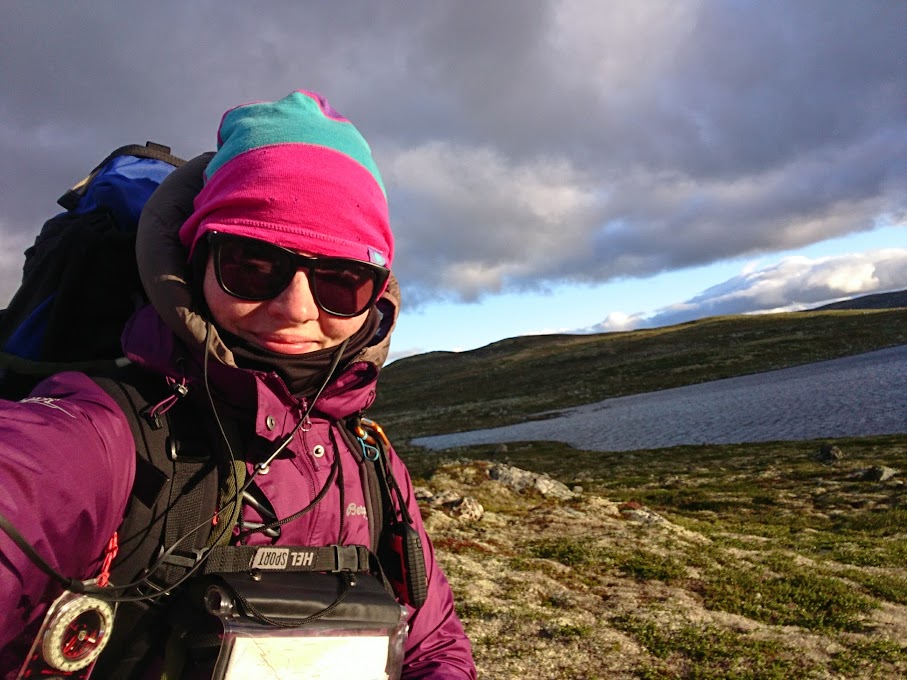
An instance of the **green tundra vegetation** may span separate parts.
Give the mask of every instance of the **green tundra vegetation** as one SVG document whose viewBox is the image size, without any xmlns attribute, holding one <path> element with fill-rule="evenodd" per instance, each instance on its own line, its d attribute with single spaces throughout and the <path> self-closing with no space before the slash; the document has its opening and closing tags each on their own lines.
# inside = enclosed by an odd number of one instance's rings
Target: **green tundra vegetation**
<svg viewBox="0 0 907 680">
<path fill-rule="evenodd" d="M 420 486 L 472 496 L 484 506 L 486 515 L 478 522 L 458 522 L 422 506 L 439 558 L 453 585 L 457 606 L 472 641 L 481 677 L 694 679 L 907 678 L 907 487 L 900 474 L 882 483 L 867 478 L 866 470 L 879 466 L 907 469 L 907 435 L 816 441 L 685 447 L 617 453 L 581 451 L 551 441 L 509 444 L 506 453 L 491 445 L 434 452 L 408 447 L 402 451 Z M 582 491 L 569 501 L 556 501 L 531 493 L 514 494 L 486 477 L 488 468 L 499 461 L 548 475 Z M 846 456 L 835 465 L 824 464 L 815 459 L 823 443 L 836 444 Z M 634 511 L 654 521 L 634 521 Z"/>
</svg>

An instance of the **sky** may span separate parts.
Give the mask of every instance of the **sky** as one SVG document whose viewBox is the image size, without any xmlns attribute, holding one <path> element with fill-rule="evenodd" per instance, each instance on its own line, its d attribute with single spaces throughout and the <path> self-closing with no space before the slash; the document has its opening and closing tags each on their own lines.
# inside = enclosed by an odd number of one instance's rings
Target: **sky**
<svg viewBox="0 0 907 680">
<path fill-rule="evenodd" d="M 394 270 L 403 291 L 402 313 L 392 341 L 392 359 L 429 351 L 461 351 L 524 334 L 612 331 L 671 324 L 711 315 L 801 309 L 852 296 L 907 288 L 907 3 L 902 0 L 516 0 L 346 1 L 104 0 L 4 3 L 0 47 L 0 307 L 8 301 L 18 284 L 23 254 L 62 193 L 118 146 L 151 140 L 169 145 L 184 159 L 214 148 L 221 113 L 243 102 L 281 98 L 295 89 L 317 90 L 367 137 L 386 183 L 396 244 Z"/>
</svg>

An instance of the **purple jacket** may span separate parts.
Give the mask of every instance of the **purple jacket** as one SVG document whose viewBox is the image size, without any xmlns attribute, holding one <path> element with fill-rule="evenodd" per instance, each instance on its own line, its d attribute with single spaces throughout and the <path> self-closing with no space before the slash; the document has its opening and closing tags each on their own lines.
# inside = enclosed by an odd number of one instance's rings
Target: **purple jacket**
<svg viewBox="0 0 907 680">
<path fill-rule="evenodd" d="M 23 402 L 0 402 L 0 510 L 44 557 L 64 575 L 86 579 L 97 575 L 105 547 L 123 515 L 133 479 L 135 462 L 134 447 L 126 419 L 108 396 L 81 373 L 63 373 L 43 382 Z M 313 511 L 283 526 L 277 545 L 369 544 L 369 531 L 358 467 L 337 421 L 367 408 L 374 399 L 377 369 L 366 361 L 352 364 L 326 388 L 311 414 L 312 428 L 289 444 L 290 455 L 278 457 L 256 482 L 281 518 L 289 516 L 307 505 L 326 482 L 335 456 L 340 456 L 345 489 L 342 508 L 340 490 L 336 482 Z M 403 678 L 475 678 L 469 643 L 454 611 L 452 593 L 423 527 L 407 470 L 393 451 L 388 457 L 423 542 L 429 583 L 427 602 L 417 611 L 411 609 Z M 0 535 L 0 647 L 6 647 L 0 670 L 11 671 L 8 663 L 20 664 L 50 600 L 60 591 L 4 535 Z M 244 402 L 252 405 L 257 447 L 253 445 L 250 472 L 257 451 L 262 453 L 287 434 L 299 418 L 300 406 L 287 392 L 277 375 L 219 366 L 220 372 L 238 372 L 235 389 L 246 394 Z M 155 371 L 181 378 L 170 362 L 180 354 L 180 345 L 150 307 L 134 318 L 125 343 L 131 359 Z M 270 540 L 261 533 L 250 536 L 249 544 L 270 544 Z M 190 389 L 205 389 L 195 375 L 187 376 Z M 261 521 L 250 509 L 244 509 L 246 520 Z"/>
<path fill-rule="evenodd" d="M 83 374 L 69 372 L 45 380 L 22 402 L 0 401 L 0 510 L 53 567 L 66 576 L 84 579 L 97 577 L 106 546 L 123 517 L 135 473 L 135 448 L 126 418 L 108 395 Z M 358 464 L 340 432 L 342 419 L 365 410 L 374 400 L 379 368 L 387 354 L 387 338 L 364 351 L 325 387 L 310 416 L 312 426 L 298 436 L 255 482 L 282 519 L 306 507 L 325 484 L 336 456 L 342 468 L 343 494 L 336 480 L 314 510 L 282 526 L 277 545 L 370 544 L 369 527 Z M 138 252 L 145 287 L 154 304 L 137 312 L 123 334 L 123 346 L 130 360 L 160 375 L 186 381 L 190 391 L 204 394 L 200 361 L 208 328 L 189 306 L 192 295 L 172 282 L 184 274 L 185 256 L 176 248 L 175 228 L 196 190 L 188 182 L 205 164 L 198 158 L 171 175 L 145 207 L 140 225 Z M 392 450 L 388 458 L 423 543 L 428 579 L 428 597 L 422 608 L 410 612 L 403 677 L 459 680 L 477 677 L 468 640 L 454 611 L 453 596 L 423 527 L 408 471 Z M 210 340 L 209 376 L 219 396 L 231 403 L 239 422 L 255 423 L 249 446 L 249 469 L 294 427 L 307 405 L 293 398 L 277 375 L 237 368 L 231 353 L 214 332 Z M 48 606 L 61 590 L 0 531 L 0 677 L 15 678 Z M 383 302 L 387 321 L 392 322 L 398 308 L 394 281 Z M 271 540 L 259 532 L 248 539 L 250 544 L 270 544 Z M 249 507 L 243 517 L 251 522 L 260 520 Z"/>
</svg>

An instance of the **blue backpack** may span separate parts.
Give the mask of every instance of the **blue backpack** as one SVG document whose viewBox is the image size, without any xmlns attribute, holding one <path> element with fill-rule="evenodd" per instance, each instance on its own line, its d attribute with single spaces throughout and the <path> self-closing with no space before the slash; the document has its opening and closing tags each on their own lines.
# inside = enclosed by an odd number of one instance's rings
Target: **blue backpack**
<svg viewBox="0 0 907 680">
<path fill-rule="evenodd" d="M 127 318 L 147 300 L 137 270 L 134 249 L 138 219 L 145 202 L 164 179 L 185 161 L 170 154 L 170 148 L 150 142 L 145 145 L 128 145 L 115 150 L 86 177 L 57 201 L 66 211 L 46 221 L 33 246 L 26 250 L 22 283 L 6 309 L 0 312 L 0 368 L 6 371 L 4 391 L 9 397 L 16 391 L 10 383 L 10 373 L 43 377 L 67 369 L 104 371 L 121 357 L 120 335 Z"/>
</svg>

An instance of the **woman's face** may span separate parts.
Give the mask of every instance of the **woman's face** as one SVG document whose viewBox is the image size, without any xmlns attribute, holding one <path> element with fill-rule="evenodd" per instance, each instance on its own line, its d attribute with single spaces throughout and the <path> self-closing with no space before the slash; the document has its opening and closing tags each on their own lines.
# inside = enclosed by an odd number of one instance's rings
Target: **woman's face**
<svg viewBox="0 0 907 680">
<path fill-rule="evenodd" d="M 357 332 L 365 323 L 367 311 L 355 317 L 338 317 L 322 311 L 314 302 L 305 271 L 297 271 L 290 285 L 274 298 L 263 301 L 246 301 L 233 297 L 222 289 L 215 276 L 213 257 L 209 256 L 204 278 L 203 293 L 215 323 L 230 333 L 258 347 L 281 354 L 298 355 L 336 346 Z"/>
</svg>

